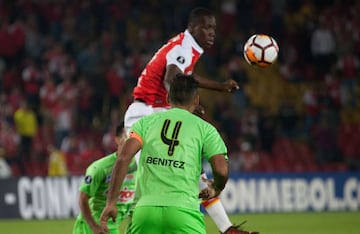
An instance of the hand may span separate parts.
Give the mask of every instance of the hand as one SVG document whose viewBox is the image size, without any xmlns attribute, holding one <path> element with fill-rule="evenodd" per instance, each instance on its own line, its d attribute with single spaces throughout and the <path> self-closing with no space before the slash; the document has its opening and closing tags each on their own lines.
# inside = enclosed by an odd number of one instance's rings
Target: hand
<svg viewBox="0 0 360 234">
<path fill-rule="evenodd" d="M 232 79 L 225 81 L 223 84 L 223 88 L 225 92 L 229 92 L 229 93 L 233 92 L 237 90 L 239 90 L 239 86 L 237 82 L 234 80 L 230 80 Z"/>
<path fill-rule="evenodd" d="M 220 191 L 215 189 L 214 185 L 214 181 L 209 179 L 201 178 L 203 182 L 205 182 L 208 186 L 200 191 L 199 196 L 199 198 L 206 200 L 208 200 L 215 197 L 219 196 L 221 192 L 221 189 Z"/>
<path fill-rule="evenodd" d="M 100 224 L 103 231 L 104 229 L 104 233 L 108 233 L 109 231 L 107 227 L 107 225 L 109 218 L 112 218 L 112 221 L 115 222 L 117 214 L 117 208 L 115 204 L 113 205 L 111 205 L 107 204 L 104 209 L 101 215 L 100 220 Z"/>
<path fill-rule="evenodd" d="M 108 232 L 108 230 L 104 230 L 104 228 L 103 228 L 99 225 L 97 225 L 91 228 L 91 229 L 93 233 L 94 234 L 107 234 Z"/>
</svg>

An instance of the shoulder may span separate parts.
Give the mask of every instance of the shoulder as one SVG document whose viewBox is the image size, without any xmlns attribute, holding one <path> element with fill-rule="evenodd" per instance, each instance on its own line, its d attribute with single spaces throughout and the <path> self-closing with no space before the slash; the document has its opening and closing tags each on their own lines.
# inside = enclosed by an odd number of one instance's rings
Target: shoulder
<svg viewBox="0 0 360 234">
<path fill-rule="evenodd" d="M 113 166 L 113 165 L 116 160 L 116 154 L 115 152 L 111 154 L 97 160 L 90 164 L 87 169 L 87 173 L 90 172 L 96 173 L 103 170 Z"/>
</svg>

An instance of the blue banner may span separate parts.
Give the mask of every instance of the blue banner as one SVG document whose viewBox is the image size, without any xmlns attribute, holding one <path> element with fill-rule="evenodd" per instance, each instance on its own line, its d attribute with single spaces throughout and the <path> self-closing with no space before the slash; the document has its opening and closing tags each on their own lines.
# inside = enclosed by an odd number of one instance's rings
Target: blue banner
<svg viewBox="0 0 360 234">
<path fill-rule="evenodd" d="M 221 195 L 222 202 L 226 209 L 229 213 L 276 212 L 325 211 L 358 211 L 360 207 L 360 172 L 349 173 L 260 173 L 232 174 L 224 190 Z"/>
<path fill-rule="evenodd" d="M 293 212 L 312 211 L 316 212 L 327 211 L 360 211 L 360 172 L 347 173 L 256 173 L 232 174 L 221 196 L 221 200 L 228 213 L 284 212 Z M 78 200 L 80 184 L 83 178 L 79 177 L 25 177 L 0 180 L 0 219 L 11 219 L 15 218 L 28 219 L 60 219 L 74 217 L 79 213 Z"/>
</svg>

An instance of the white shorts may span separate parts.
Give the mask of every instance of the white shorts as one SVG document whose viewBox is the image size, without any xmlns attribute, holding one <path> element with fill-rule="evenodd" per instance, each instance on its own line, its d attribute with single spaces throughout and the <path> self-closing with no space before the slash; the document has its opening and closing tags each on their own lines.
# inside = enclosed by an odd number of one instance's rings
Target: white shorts
<svg viewBox="0 0 360 234">
<path fill-rule="evenodd" d="M 143 117 L 157 112 L 163 112 L 169 109 L 170 108 L 162 107 L 157 107 L 155 108 L 150 105 L 148 105 L 144 102 L 134 101 L 128 108 L 125 113 L 124 120 L 124 127 L 128 135 L 133 124 Z"/>
<path fill-rule="evenodd" d="M 157 107 L 155 108 L 150 105 L 147 105 L 146 103 L 138 101 L 134 101 L 132 104 L 131 103 L 125 113 L 124 120 L 124 126 L 127 136 L 129 136 L 130 130 L 133 124 L 143 117 L 157 112 L 163 112 L 169 109 L 170 108 L 161 107 Z M 140 152 L 140 151 L 135 155 L 135 159 L 138 165 L 139 162 Z"/>
</svg>

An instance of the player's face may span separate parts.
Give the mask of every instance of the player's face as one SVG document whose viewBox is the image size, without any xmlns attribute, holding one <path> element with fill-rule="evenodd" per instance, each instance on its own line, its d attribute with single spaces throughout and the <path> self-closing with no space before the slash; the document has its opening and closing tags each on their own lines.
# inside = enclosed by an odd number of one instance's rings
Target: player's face
<svg viewBox="0 0 360 234">
<path fill-rule="evenodd" d="M 213 45 L 215 40 L 216 30 L 216 20 L 214 16 L 204 16 L 199 22 L 199 23 L 195 25 L 191 33 L 202 48 L 211 48 Z"/>
</svg>

